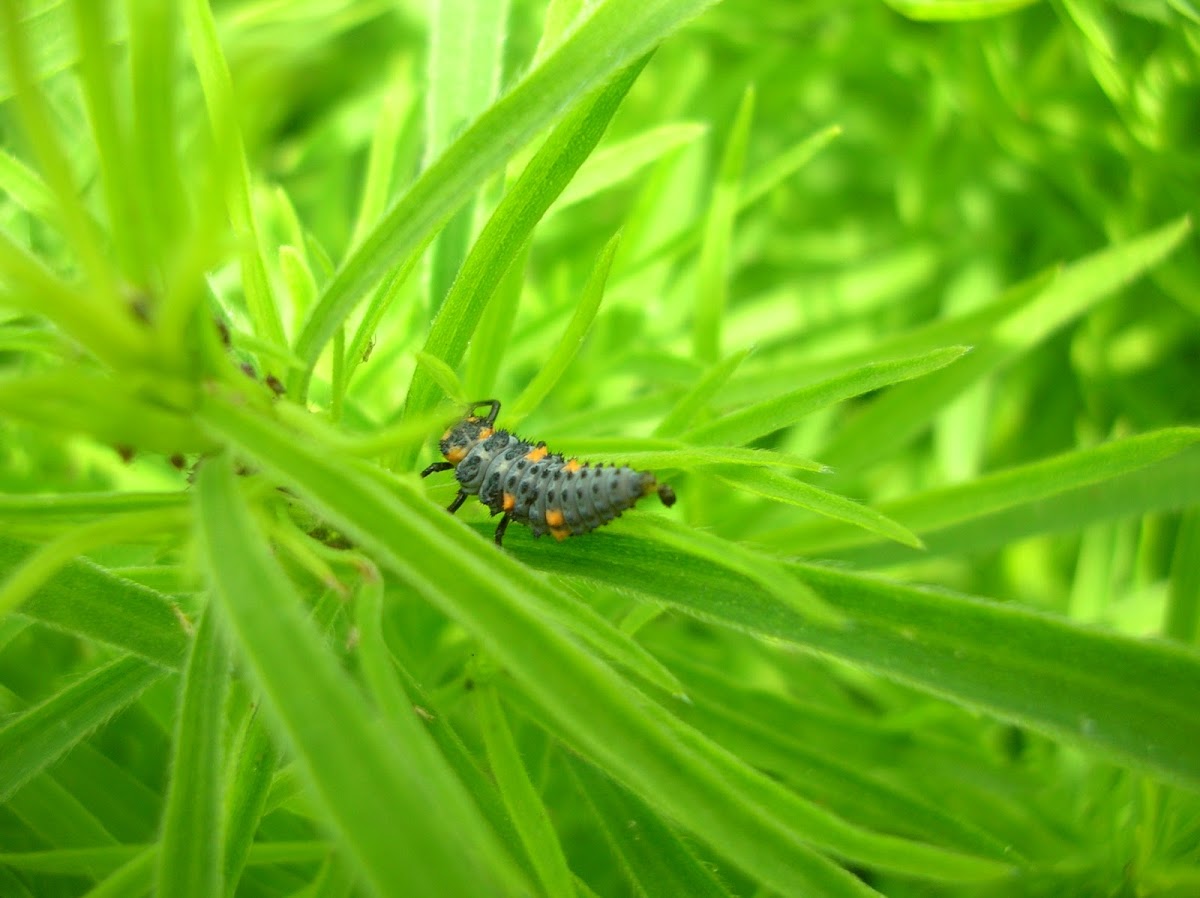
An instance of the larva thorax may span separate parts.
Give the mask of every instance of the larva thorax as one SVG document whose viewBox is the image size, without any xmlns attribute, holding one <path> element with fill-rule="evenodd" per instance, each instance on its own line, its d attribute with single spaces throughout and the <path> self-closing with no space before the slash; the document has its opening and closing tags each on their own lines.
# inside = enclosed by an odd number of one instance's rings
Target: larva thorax
<svg viewBox="0 0 1200 898">
<path fill-rule="evenodd" d="M 668 485 L 658 483 L 654 475 L 624 466 L 595 466 L 549 452 L 544 443 L 535 444 L 493 427 L 500 403 L 494 399 L 470 405 L 467 415 L 445 432 L 439 445 L 446 462 L 431 466 L 424 474 L 453 467 L 461 490 L 450 510 L 456 510 L 467 495 L 477 495 L 493 514 L 505 514 L 495 536 L 499 543 L 509 519 L 528 525 L 536 537 L 548 532 L 559 539 L 588 532 L 614 519 L 644 496 L 656 492 L 665 506 L 673 504 L 676 496 Z M 480 418 L 473 411 L 481 405 L 490 405 L 489 415 Z"/>
</svg>

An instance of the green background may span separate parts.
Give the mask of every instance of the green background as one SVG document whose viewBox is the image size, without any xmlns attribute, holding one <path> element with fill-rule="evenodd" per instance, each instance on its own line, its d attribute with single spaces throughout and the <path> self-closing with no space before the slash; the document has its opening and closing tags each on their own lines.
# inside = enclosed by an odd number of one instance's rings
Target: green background
<svg viewBox="0 0 1200 898">
<path fill-rule="evenodd" d="M 0 18 L 0 894 L 4 896 L 1026 896 L 1192 896 L 1200 892 L 1200 263 L 1193 227 L 1200 187 L 1200 12 L 1190 0 L 863 0 L 581 0 L 212 2 L 3 0 Z M 650 500 L 608 528 L 560 544 L 512 526 L 500 551 L 479 502 L 447 516 L 453 476 L 417 477 L 464 402 L 497 396 L 501 425 L 578 457 L 654 471 L 680 498 L 669 511 Z"/>
</svg>

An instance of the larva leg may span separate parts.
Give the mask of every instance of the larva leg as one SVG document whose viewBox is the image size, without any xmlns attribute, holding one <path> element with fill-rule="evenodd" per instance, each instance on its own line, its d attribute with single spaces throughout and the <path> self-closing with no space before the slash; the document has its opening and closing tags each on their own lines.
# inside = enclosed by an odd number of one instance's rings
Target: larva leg
<svg viewBox="0 0 1200 898">
<path fill-rule="evenodd" d="M 494 537 L 495 542 L 498 546 L 502 546 L 502 541 L 509 522 L 511 520 L 510 515 L 505 514 L 501 519 L 496 529 Z"/>
<path fill-rule="evenodd" d="M 456 496 L 447 509 L 451 514 L 455 513 L 461 506 L 468 496 L 468 493 L 464 490 L 460 489 Z"/>
<path fill-rule="evenodd" d="M 443 461 L 441 462 L 435 462 L 422 471 L 420 476 L 424 478 L 432 474 L 452 469 L 454 465 L 448 462 Z"/>
</svg>

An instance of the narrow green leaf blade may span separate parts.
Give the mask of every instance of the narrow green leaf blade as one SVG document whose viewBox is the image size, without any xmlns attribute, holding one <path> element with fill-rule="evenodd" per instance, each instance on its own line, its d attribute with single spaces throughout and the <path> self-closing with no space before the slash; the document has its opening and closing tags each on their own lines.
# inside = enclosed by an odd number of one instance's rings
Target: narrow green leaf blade
<svg viewBox="0 0 1200 898">
<path fill-rule="evenodd" d="M 396 262 L 413 255 L 486 178 L 500 169 L 512 153 L 553 121 L 565 108 L 645 53 L 674 30 L 712 4 L 716 0 L 608 0 L 595 7 L 589 16 L 512 90 L 486 111 L 421 177 L 354 252 L 328 286 L 295 345 L 297 352 L 311 368 L 328 340 L 371 285 Z"/>
<path fill-rule="evenodd" d="M 462 896 L 516 893 L 516 883 L 506 869 L 491 867 L 485 861 L 498 855 L 481 823 L 462 814 L 463 802 L 446 814 L 446 796 L 432 789 L 426 770 L 412 766 L 399 733 L 374 719 L 363 697 L 343 671 L 300 610 L 298 599 L 256 528 L 226 459 L 212 459 L 204 465 L 197 480 L 197 510 L 202 557 L 218 608 L 238 658 L 250 671 L 278 728 L 285 734 L 314 801 L 321 807 L 340 844 L 378 895 Z M 422 747 L 420 757 L 430 758 L 433 750 Z M 433 806 L 442 808 L 438 814 L 424 813 Z"/>
<path fill-rule="evenodd" d="M 644 60 L 629 66 L 602 90 L 572 111 L 552 133 L 496 208 L 468 256 L 436 318 L 423 350 L 454 368 L 458 365 L 490 299 L 539 220 L 598 142 L 619 105 L 643 67 Z M 434 384 L 426 373 L 418 369 L 410 385 L 405 404 L 405 416 L 427 412 L 435 400 Z"/>
<path fill-rule="evenodd" d="M 1171 428 L 1131 437 L 982 476 L 969 482 L 927 491 L 884 504 L 880 511 L 918 534 L 933 534 L 931 548 L 941 554 L 956 550 L 952 532 L 996 515 L 1024 509 L 1030 516 L 1038 504 L 1089 486 L 1103 493 L 1116 479 L 1171 458 L 1200 442 L 1200 428 Z M 827 557 L 831 550 L 836 552 L 869 544 L 873 540 L 861 531 L 827 523 L 801 525 L 766 535 L 768 543 L 796 552 Z M 1086 515 L 1102 510 L 1102 505 L 1079 503 L 1079 530 L 1089 525 Z M 1012 532 L 997 527 L 993 535 L 998 544 L 1024 537 L 1029 531 Z"/>
<path fill-rule="evenodd" d="M 967 347 L 953 346 L 909 358 L 869 364 L 843 375 L 839 375 L 733 412 L 705 425 L 690 429 L 682 436 L 686 441 L 699 444 L 742 445 L 767 434 L 792 425 L 815 410 L 834 403 L 904 381 L 925 376 L 955 362 L 968 352 Z"/>
<path fill-rule="evenodd" d="M 550 356 L 514 403 L 509 413 L 513 421 L 518 421 L 535 408 L 552 390 L 578 352 L 599 308 L 609 273 L 620 242 L 619 232 L 603 248 L 585 287 L 575 312 Z"/>
<path fill-rule="evenodd" d="M 0 804 L 32 778 L 50 766 L 118 712 L 134 702 L 149 687 L 167 674 L 166 670 L 137 657 L 125 656 L 94 670 L 41 703 L 8 720 L 0 730 Z"/>
<path fill-rule="evenodd" d="M 806 844 L 817 844 L 853 858 L 895 869 L 958 881 L 980 881 L 1008 874 L 1006 865 L 914 842 L 865 832 L 799 799 L 680 723 L 665 709 L 648 700 L 556 626 L 546 596 L 553 587 L 483 540 L 470 536 L 464 524 L 428 503 L 403 480 L 386 486 L 298 442 L 249 410 L 211 398 L 200 413 L 213 432 L 300 493 L 366 551 L 471 632 L 534 701 L 541 716 L 576 747 L 672 818 L 733 860 L 750 868 L 784 895 L 823 889 L 870 894 L 866 887 Z"/>
<path fill-rule="evenodd" d="M 718 479 L 732 488 L 744 490 L 773 500 L 787 503 L 840 521 L 844 521 L 907 546 L 920 549 L 923 545 L 919 537 L 907 528 L 880 512 L 832 492 L 770 470 L 744 468 L 736 471 L 718 475 Z"/>
<path fill-rule="evenodd" d="M 715 363 L 720 354 L 721 327 L 731 271 L 733 225 L 738 207 L 738 199 L 754 110 L 755 90 L 751 87 L 744 92 L 723 153 L 706 218 L 697 269 L 697 300 L 693 337 L 695 356 L 708 364 Z"/>
<path fill-rule="evenodd" d="M 225 706 L 228 684 L 228 666 L 211 607 L 203 611 L 183 674 L 173 742 L 174 753 L 163 816 L 156 876 L 158 894 L 185 898 L 212 898 L 222 893 L 222 761 Z"/>
<path fill-rule="evenodd" d="M 516 829 L 546 894 L 571 898 L 575 893 L 570 869 L 547 811 L 532 782 L 508 723 L 495 688 L 485 687 L 475 691 L 475 705 L 489 765 Z"/>
<path fill-rule="evenodd" d="M 897 584 L 873 577 L 809 565 L 790 565 L 800 580 L 848 619 L 844 626 L 830 626 L 796 612 L 741 576 L 694 557 L 615 535 L 602 550 L 584 544 L 576 550 L 585 560 L 564 565 L 561 554 L 537 554 L 515 546 L 517 556 L 547 572 L 588 577 L 717 622 L 836 657 L 968 707 L 980 709 L 1069 742 L 1089 746 L 1135 767 L 1193 788 L 1200 787 L 1200 715 L 1196 715 L 1193 697 L 1200 693 L 1200 652 L 1168 643 L 1124 637 L 1012 605 Z M 604 563 L 619 550 L 622 564 Z"/>
<path fill-rule="evenodd" d="M 21 607 L 21 614 L 55 628 L 129 651 L 165 668 L 179 669 L 188 647 L 188 625 L 182 611 L 163 595 L 129 581 L 115 577 L 88 561 L 77 559 L 59 570 Z M 23 561 L 33 548 L 0 535 L 0 569 L 10 570 Z"/>
</svg>

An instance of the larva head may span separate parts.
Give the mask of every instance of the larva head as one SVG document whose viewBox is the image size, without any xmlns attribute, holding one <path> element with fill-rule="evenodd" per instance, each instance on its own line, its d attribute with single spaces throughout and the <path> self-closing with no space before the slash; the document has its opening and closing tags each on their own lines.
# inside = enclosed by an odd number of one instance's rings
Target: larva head
<svg viewBox="0 0 1200 898">
<path fill-rule="evenodd" d="M 493 424 L 499 409 L 499 403 L 493 399 L 469 405 L 465 416 L 453 425 L 444 434 L 438 446 L 444 458 L 454 465 L 458 465 L 477 444 L 489 438 L 494 432 Z M 475 409 L 483 405 L 491 405 L 491 410 L 487 416 L 478 416 L 474 414 Z"/>
<path fill-rule="evenodd" d="M 656 493 L 664 506 L 669 507 L 674 505 L 676 501 L 676 496 L 673 489 L 667 484 L 658 482 L 652 474 L 644 473 L 642 483 L 642 495 L 647 496 Z"/>
</svg>

